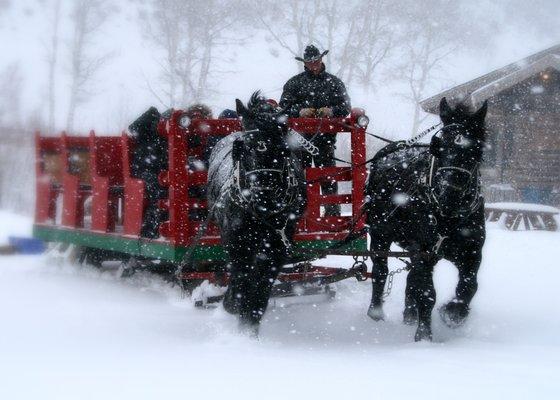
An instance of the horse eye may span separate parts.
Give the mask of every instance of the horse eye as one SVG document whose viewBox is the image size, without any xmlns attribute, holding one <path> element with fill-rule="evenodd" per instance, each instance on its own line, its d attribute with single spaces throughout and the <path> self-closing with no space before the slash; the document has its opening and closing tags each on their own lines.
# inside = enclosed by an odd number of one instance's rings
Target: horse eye
<svg viewBox="0 0 560 400">
<path fill-rule="evenodd" d="M 471 145 L 471 140 L 462 135 L 457 135 L 455 139 L 454 138 L 454 143 L 462 147 L 467 147 Z"/>
</svg>

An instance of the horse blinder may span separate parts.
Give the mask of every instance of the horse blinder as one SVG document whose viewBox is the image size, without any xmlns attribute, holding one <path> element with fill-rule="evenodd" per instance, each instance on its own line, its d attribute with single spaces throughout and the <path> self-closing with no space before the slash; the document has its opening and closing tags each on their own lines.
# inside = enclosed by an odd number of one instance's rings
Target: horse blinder
<svg viewBox="0 0 560 400">
<path fill-rule="evenodd" d="M 439 157 L 441 153 L 441 149 L 442 145 L 441 138 L 437 137 L 438 136 L 433 136 L 430 143 L 430 149 L 429 147 L 430 154 L 431 154 L 435 157 Z"/>
<path fill-rule="evenodd" d="M 233 142 L 232 153 L 232 158 L 234 162 L 237 162 L 241 161 L 243 155 L 244 145 L 243 141 L 239 139 L 237 139 Z"/>
</svg>

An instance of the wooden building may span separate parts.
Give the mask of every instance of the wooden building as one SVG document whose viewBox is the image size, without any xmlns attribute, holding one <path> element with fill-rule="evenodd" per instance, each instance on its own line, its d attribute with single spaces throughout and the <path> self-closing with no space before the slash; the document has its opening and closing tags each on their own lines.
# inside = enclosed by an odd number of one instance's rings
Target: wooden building
<svg viewBox="0 0 560 400">
<path fill-rule="evenodd" d="M 437 114 L 440 99 L 445 96 L 453 105 L 462 102 L 474 109 L 480 106 L 486 99 L 490 103 L 487 119 L 487 147 L 482 173 L 485 184 L 487 198 L 491 201 L 523 201 L 560 205 L 560 44 L 480 77 L 452 88 L 422 101 L 421 106 L 426 112 Z"/>
</svg>

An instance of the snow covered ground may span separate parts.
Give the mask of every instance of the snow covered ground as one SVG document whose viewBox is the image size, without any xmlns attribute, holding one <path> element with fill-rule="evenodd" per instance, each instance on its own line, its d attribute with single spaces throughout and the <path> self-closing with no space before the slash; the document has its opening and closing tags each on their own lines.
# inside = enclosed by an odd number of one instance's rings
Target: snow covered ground
<svg viewBox="0 0 560 400">
<path fill-rule="evenodd" d="M 99 271 L 91 268 L 57 264 L 43 256 L 0 256 L 0 399 L 141 399 L 145 398 L 314 399 L 390 399 L 394 398 L 467 399 L 495 398 L 516 399 L 556 399 L 560 390 L 560 303 L 558 299 L 560 276 L 560 232 L 512 232 L 490 227 L 480 279 L 480 286 L 469 322 L 461 329 L 449 330 L 434 316 L 434 343 L 413 343 L 414 328 L 400 324 L 405 276 L 396 276 L 394 290 L 386 305 L 388 321 L 376 324 L 366 316 L 370 285 L 349 280 L 339 285 L 336 300 L 270 308 L 263 323 L 260 342 L 236 334 L 236 321 L 220 309 L 196 310 L 176 289 L 150 275 L 137 275 L 128 279 L 117 279 L 114 270 Z M 456 269 L 442 261 L 436 268 L 435 279 L 439 305 L 451 297 L 456 279 Z M 0 244 L 10 231 L 26 232 L 29 222 L 1 213 Z M 349 265 L 349 260 L 332 258 L 325 263 Z"/>
</svg>

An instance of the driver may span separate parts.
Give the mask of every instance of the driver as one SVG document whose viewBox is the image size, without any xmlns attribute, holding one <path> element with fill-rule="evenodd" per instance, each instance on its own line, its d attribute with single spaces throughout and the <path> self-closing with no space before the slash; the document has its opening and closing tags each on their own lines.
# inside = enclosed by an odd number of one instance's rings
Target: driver
<svg viewBox="0 0 560 400">
<path fill-rule="evenodd" d="M 285 110 L 290 117 L 316 117 L 320 118 L 339 117 L 344 117 L 349 114 L 351 107 L 350 100 L 343 82 L 337 77 L 327 72 L 322 58 L 328 53 L 328 49 L 321 53 L 314 45 L 309 45 L 305 48 L 303 57 L 294 57 L 304 63 L 304 71 L 288 80 L 284 87 L 279 106 Z M 305 135 L 319 150 L 319 154 L 314 156 L 306 152 L 302 153 L 302 163 L 305 168 L 310 167 L 313 161 L 316 167 L 335 166 L 334 154 L 336 141 L 336 135 L 319 133 L 311 137 Z M 337 182 L 328 182 L 321 185 L 322 194 L 337 194 Z M 340 205 L 325 205 L 325 216 L 340 216 Z"/>
</svg>

